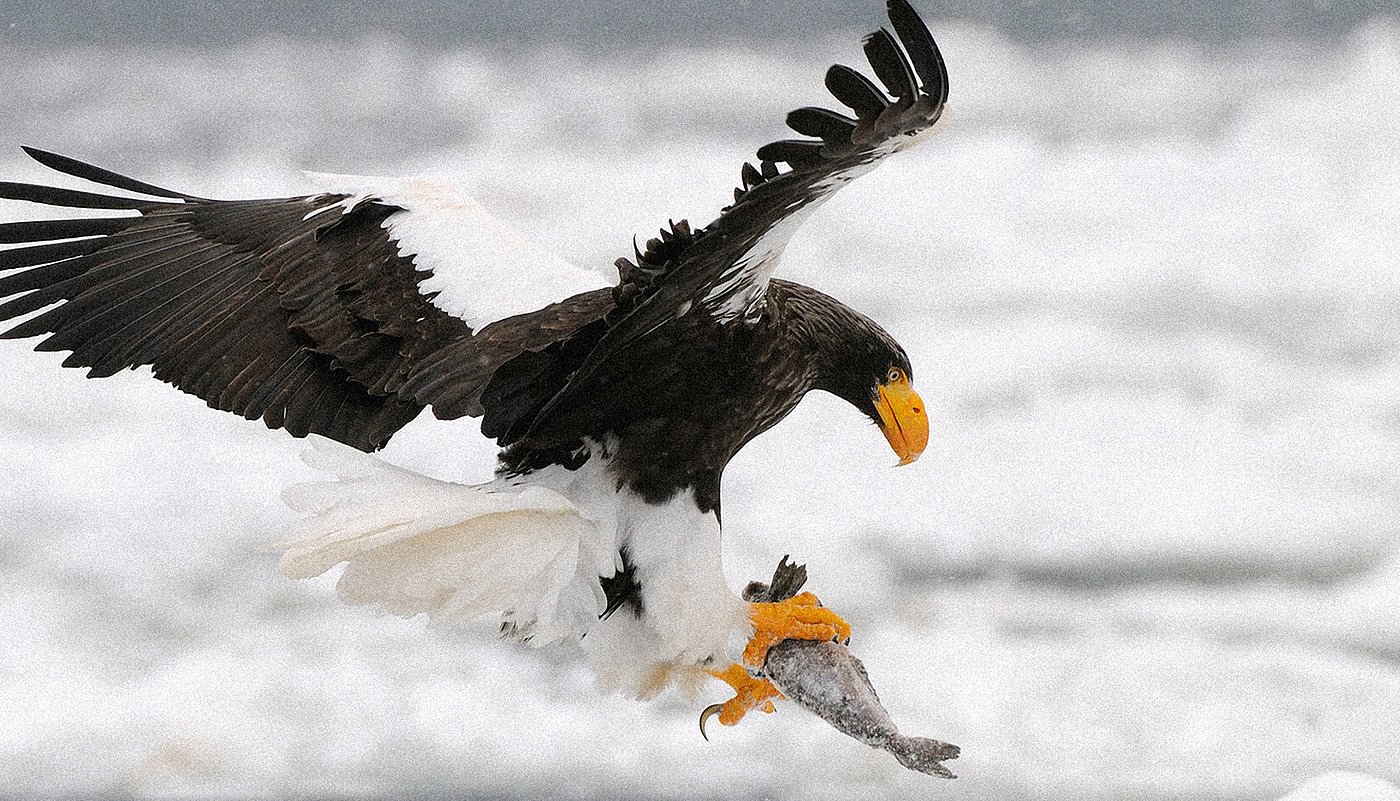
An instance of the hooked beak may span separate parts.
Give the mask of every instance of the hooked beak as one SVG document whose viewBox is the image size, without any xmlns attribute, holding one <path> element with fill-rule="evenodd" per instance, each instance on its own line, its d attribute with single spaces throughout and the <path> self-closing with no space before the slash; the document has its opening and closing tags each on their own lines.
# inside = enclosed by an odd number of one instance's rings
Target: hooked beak
<svg viewBox="0 0 1400 801">
<path fill-rule="evenodd" d="M 908 379 L 904 379 L 880 385 L 877 389 L 875 405 L 880 418 L 880 427 L 895 454 L 900 458 L 899 465 L 906 465 L 915 461 L 926 447 L 929 434 L 928 422 L 922 399 L 910 386 Z"/>
</svg>

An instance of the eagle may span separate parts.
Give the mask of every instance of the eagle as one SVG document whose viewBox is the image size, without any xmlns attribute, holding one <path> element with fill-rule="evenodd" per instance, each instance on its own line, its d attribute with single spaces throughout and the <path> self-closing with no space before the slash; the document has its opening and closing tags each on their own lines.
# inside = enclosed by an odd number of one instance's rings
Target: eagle
<svg viewBox="0 0 1400 801">
<path fill-rule="evenodd" d="M 328 480 L 289 488 L 284 499 L 301 516 L 279 543 L 281 573 L 303 579 L 345 564 L 336 589 L 344 600 L 442 621 L 499 615 L 502 635 L 536 644 L 579 640 L 605 686 L 645 697 L 673 684 L 719 677 L 735 695 L 713 710 L 729 726 L 754 709 L 770 711 L 779 691 L 756 673 L 769 647 L 785 639 L 846 639 L 850 626 L 808 592 L 779 603 L 745 602 L 726 585 L 721 564 L 721 478 L 727 462 L 748 442 L 783 419 L 811 389 L 842 397 L 878 426 L 902 465 L 915 461 L 927 444 L 929 425 L 905 350 L 874 321 L 818 290 L 772 277 L 789 239 L 826 197 L 932 131 L 948 99 L 948 72 L 931 34 L 907 0 L 887 0 L 889 25 L 863 38 L 863 50 L 879 83 L 842 64 L 829 68 L 824 85 L 850 113 L 804 106 L 786 116 L 800 137 L 767 143 L 744 167 L 732 202 L 704 229 L 675 220 L 617 264 L 616 284 L 556 259 L 442 181 L 321 176 L 323 193 L 278 199 L 214 200 L 170 190 L 52 152 L 24 148 L 41 165 L 100 187 L 90 190 L 0 182 L 0 198 L 106 213 L 0 224 L 0 319 L 5 340 L 43 337 L 36 350 L 69 352 L 63 363 L 96 378 L 139 367 L 216 408 L 316 441 L 306 457 Z M 477 486 L 442 481 L 388 464 L 370 455 L 428 407 L 441 421 L 473 416 L 500 448 L 495 479 Z"/>
</svg>

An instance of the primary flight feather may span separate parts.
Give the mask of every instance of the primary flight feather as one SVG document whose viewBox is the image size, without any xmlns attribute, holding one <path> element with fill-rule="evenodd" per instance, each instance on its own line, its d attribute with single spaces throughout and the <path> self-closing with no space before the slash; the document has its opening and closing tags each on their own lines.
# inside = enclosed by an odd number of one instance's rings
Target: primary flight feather
<svg viewBox="0 0 1400 801">
<path fill-rule="evenodd" d="M 843 639 L 849 627 L 807 593 L 782 603 L 747 603 L 726 586 L 720 564 L 720 479 L 727 462 L 751 439 L 782 420 L 810 389 L 826 390 L 850 402 L 878 426 L 903 464 L 915 460 L 926 445 L 929 428 L 904 350 L 873 321 L 818 291 L 772 277 L 788 239 L 823 199 L 933 128 L 948 96 L 947 72 L 932 36 L 906 0 L 888 0 L 890 27 L 865 38 L 864 51 L 883 90 L 859 72 L 839 65 L 827 71 L 826 86 L 849 113 L 805 107 L 788 114 L 788 125 L 806 138 L 768 143 L 743 170 L 733 203 L 704 229 L 676 221 L 618 266 L 616 286 L 559 261 L 492 218 L 474 202 L 441 183 L 321 176 L 330 192 L 283 199 L 220 202 L 163 189 L 61 155 L 25 148 L 42 165 L 119 192 L 113 194 L 0 182 L 0 198 L 124 215 L 0 224 L 0 301 L 0 321 L 17 321 L 0 338 L 42 337 L 37 350 L 70 352 L 63 364 L 100 378 L 137 365 L 211 405 L 298 435 L 317 434 L 357 450 L 321 443 L 308 458 L 335 478 L 289 490 L 286 501 L 304 516 L 280 543 L 283 573 L 304 578 L 346 563 L 337 591 L 347 600 L 448 620 L 498 613 L 505 634 L 540 643 L 581 638 L 605 682 L 644 697 L 683 677 L 711 673 L 735 688 L 719 719 L 731 725 L 752 708 L 770 709 L 777 690 L 748 672 L 782 638 Z M 438 481 L 368 457 L 429 406 L 437 418 L 481 417 L 481 431 L 502 447 L 496 480 L 476 487 Z M 733 630 L 749 642 L 737 659 L 725 649 Z"/>
</svg>

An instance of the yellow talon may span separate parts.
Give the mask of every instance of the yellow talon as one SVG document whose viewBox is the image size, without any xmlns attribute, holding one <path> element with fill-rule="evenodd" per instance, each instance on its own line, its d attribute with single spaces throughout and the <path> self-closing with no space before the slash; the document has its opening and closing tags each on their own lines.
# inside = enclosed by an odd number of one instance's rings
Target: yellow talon
<svg viewBox="0 0 1400 801">
<path fill-rule="evenodd" d="M 734 726 L 751 710 L 756 708 L 766 713 L 775 711 L 771 699 L 783 698 L 782 693 L 768 680 L 753 677 L 745 667 L 760 668 L 764 665 L 769 649 L 785 639 L 827 640 L 848 641 L 851 627 L 831 610 L 822 607 L 814 594 L 806 592 L 784 601 L 773 603 L 750 603 L 749 616 L 755 630 L 743 653 L 743 664 L 733 663 L 723 671 L 709 671 L 712 675 L 726 682 L 735 690 L 735 696 L 725 703 L 712 705 L 703 711 L 700 720 L 701 734 L 705 737 L 705 723 L 717 715 L 723 726 Z"/>
<path fill-rule="evenodd" d="M 753 678 L 741 665 L 733 663 L 725 671 L 709 671 L 712 675 L 729 684 L 735 691 L 736 695 L 727 702 L 710 706 L 701 714 L 700 725 L 702 735 L 708 739 L 705 733 L 705 724 L 710 717 L 718 715 L 720 723 L 725 726 L 732 726 L 738 723 L 748 711 L 757 708 L 767 714 L 775 711 L 772 699 L 784 697 L 769 680 Z"/>
<path fill-rule="evenodd" d="M 750 605 L 750 618 L 756 631 L 746 647 L 742 658 L 745 665 L 756 668 L 763 667 L 769 648 L 786 639 L 823 640 L 847 641 L 850 635 L 850 625 L 829 609 L 821 606 L 816 596 L 808 591 L 787 600 L 775 603 L 754 603 Z"/>
</svg>

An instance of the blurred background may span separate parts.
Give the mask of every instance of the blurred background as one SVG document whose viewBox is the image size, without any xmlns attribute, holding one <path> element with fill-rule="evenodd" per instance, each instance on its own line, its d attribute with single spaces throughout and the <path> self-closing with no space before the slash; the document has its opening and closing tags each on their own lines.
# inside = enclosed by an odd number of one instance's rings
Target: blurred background
<svg viewBox="0 0 1400 801">
<path fill-rule="evenodd" d="M 944 134 L 844 189 L 792 241 L 781 274 L 840 297 L 883 323 L 909 349 L 934 432 L 922 461 L 897 471 L 882 439 L 846 404 L 818 394 L 740 454 L 725 476 L 726 565 L 733 587 L 768 575 L 783 553 L 809 565 L 811 588 L 855 625 L 853 647 L 903 730 L 961 744 L 955 783 L 911 773 L 790 704 L 701 741 L 694 721 L 726 688 L 644 704 L 596 692 L 575 651 L 497 644 L 489 620 L 443 630 L 338 603 L 332 576 L 296 583 L 275 573 L 276 555 L 257 550 L 292 520 L 277 493 L 314 476 L 297 458 L 306 443 L 215 411 L 136 372 L 91 382 L 20 341 L 0 344 L 0 795 L 14 798 L 192 796 L 628 798 L 1272 799 L 1327 773 L 1321 787 L 1380 787 L 1339 770 L 1400 783 L 1400 203 L 1400 20 L 1376 2 L 963 2 L 920 2 L 950 68 L 952 95 Z M 563 258 L 601 270 L 669 219 L 712 220 L 757 146 L 784 135 L 783 114 L 799 105 L 830 105 L 820 78 L 833 60 L 863 67 L 858 37 L 884 23 L 879 1 L 467 3 L 10 2 L 0 12 L 0 177 L 75 185 L 23 157 L 21 143 L 57 151 L 200 196 L 253 197 L 313 192 L 299 171 L 446 175 Z M 416 421 L 393 441 L 384 458 L 444 479 L 486 480 L 493 456 L 472 425 Z M 41 218 L 44 209 L 4 202 L 5 220 Z"/>
</svg>

